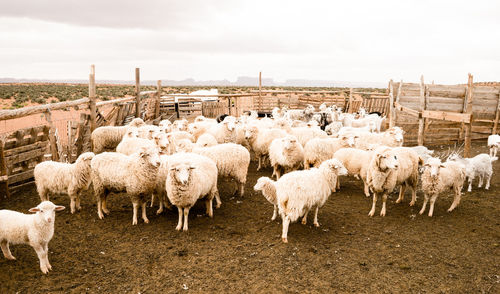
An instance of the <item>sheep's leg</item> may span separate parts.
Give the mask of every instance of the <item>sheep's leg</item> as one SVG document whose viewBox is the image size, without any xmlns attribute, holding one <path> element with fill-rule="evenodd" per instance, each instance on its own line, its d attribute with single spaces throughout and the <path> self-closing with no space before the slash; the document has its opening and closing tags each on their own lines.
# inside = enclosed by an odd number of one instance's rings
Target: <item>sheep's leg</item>
<svg viewBox="0 0 500 294">
<path fill-rule="evenodd" d="M 384 193 L 382 197 L 382 209 L 380 213 L 380 216 L 385 216 L 386 214 L 386 202 L 388 197 L 387 193 Z"/>
<path fill-rule="evenodd" d="M 109 214 L 110 212 L 107 207 L 107 195 L 105 195 L 102 200 L 102 209 L 105 214 Z"/>
<path fill-rule="evenodd" d="M 258 165 L 257 170 L 258 172 L 261 168 L 262 164 L 262 155 L 257 155 L 258 159 Z"/>
<path fill-rule="evenodd" d="M 147 204 L 146 202 L 142 202 L 141 204 L 142 208 L 142 218 L 145 223 L 149 223 L 149 219 L 147 218 L 146 209 Z"/>
<path fill-rule="evenodd" d="M 474 180 L 470 177 L 468 177 L 468 181 L 469 185 L 468 188 L 468 192 L 471 192 L 472 188 L 472 181 Z"/>
<path fill-rule="evenodd" d="M 438 194 L 434 194 L 430 199 L 430 206 L 428 216 L 431 217 L 433 216 L 434 205 L 436 200 L 438 196 Z"/>
<path fill-rule="evenodd" d="M 370 193 L 368 184 L 364 181 L 363 180 L 364 184 L 364 193 L 366 197 L 370 197 Z"/>
<path fill-rule="evenodd" d="M 395 203 L 400 203 L 404 199 L 404 195 L 406 190 L 406 185 L 403 183 L 400 187 L 399 197 L 398 198 Z"/>
<path fill-rule="evenodd" d="M 183 231 L 187 231 L 188 229 L 188 218 L 190 207 L 185 207 L 183 212 L 184 216 L 184 218 Z"/>
<path fill-rule="evenodd" d="M 44 190 L 40 192 L 40 197 L 41 201 L 48 201 L 49 199 L 49 195 L 48 190 Z"/>
<path fill-rule="evenodd" d="M 45 253 L 45 257 L 46 265 L 49 270 L 52 270 L 52 268 L 49 262 L 48 255 L 48 243 L 45 243 L 43 246 Z"/>
<path fill-rule="evenodd" d="M 283 219 L 283 225 L 282 236 L 282 240 L 284 243 L 288 243 L 287 237 L 288 229 L 290 221 L 289 217 L 286 214 Z"/>
<path fill-rule="evenodd" d="M 151 202 L 150 207 L 153 207 L 154 206 L 155 194 L 153 193 L 151 197 Z M 160 202 L 160 207 L 161 205 L 161 200 Z"/>
<path fill-rule="evenodd" d="M 492 174 L 488 174 L 486 180 L 486 182 L 485 189 L 488 190 L 490 186 L 490 182 Z"/>
<path fill-rule="evenodd" d="M 338 176 L 337 175 L 336 186 L 336 190 L 339 190 L 340 188 L 340 181 Z M 334 192 L 336 192 L 335 190 Z"/>
<path fill-rule="evenodd" d="M 216 207 L 217 209 L 220 208 L 222 202 L 221 201 L 220 196 L 217 190 L 215 192 L 211 192 L 213 193 L 216 200 Z"/>
<path fill-rule="evenodd" d="M 104 217 L 104 215 L 102 209 L 102 201 L 100 197 L 98 197 L 97 201 L 97 205 L 98 215 L 99 219 L 103 219 Z"/>
<path fill-rule="evenodd" d="M 424 200 L 423 205 L 419 213 L 421 215 L 425 212 L 427 204 L 429 200 L 429 195 L 425 194 L 424 195 Z"/>
<path fill-rule="evenodd" d="M 375 212 L 375 210 L 377 199 L 377 193 L 373 193 L 372 207 L 368 215 L 371 217 L 373 217 Z"/>
<path fill-rule="evenodd" d="M 133 220 L 132 225 L 137 225 L 137 220 L 138 208 L 139 204 L 135 201 L 133 203 Z"/>
<path fill-rule="evenodd" d="M 304 225 L 307 223 L 307 218 L 309 210 L 310 209 L 306 209 L 305 213 L 302 219 L 301 223 Z"/>
<path fill-rule="evenodd" d="M 238 183 L 239 187 L 239 193 L 240 197 L 243 197 L 244 194 L 245 182 L 240 182 Z"/>
<path fill-rule="evenodd" d="M 160 193 L 158 196 L 159 204 L 159 208 L 156 212 L 157 215 L 161 214 L 163 212 L 164 208 L 164 200 Z M 153 194 L 152 199 L 151 208 L 153 205 L 153 199 L 155 196 L 155 194 Z"/>
<path fill-rule="evenodd" d="M 478 188 L 481 188 L 483 183 L 483 175 L 481 174 L 480 173 L 479 178 Z"/>
<path fill-rule="evenodd" d="M 319 227 L 320 226 L 318 221 L 318 217 L 319 207 L 318 205 L 315 210 L 314 221 L 314 225 L 315 227 Z"/>
<path fill-rule="evenodd" d="M 461 191 L 459 189 L 455 188 L 455 191 L 454 200 L 452 204 L 448 210 L 448 212 L 450 212 L 454 210 L 458 205 L 460 203 L 461 197 Z"/>
<path fill-rule="evenodd" d="M 12 255 L 9 247 L 9 243 L 5 240 L 3 240 L 0 242 L 0 246 L 2 251 L 5 258 L 11 260 L 16 260 L 16 258 Z"/>
<path fill-rule="evenodd" d="M 76 198 L 76 208 L 79 212 L 81 209 L 81 202 L 80 193 L 81 192 L 77 193 Z"/>
<path fill-rule="evenodd" d="M 415 186 L 411 187 L 412 189 L 412 199 L 409 205 L 412 206 L 414 206 L 416 203 L 417 194 L 416 196 L 417 191 L 417 188 L 415 183 Z"/>
<path fill-rule="evenodd" d="M 212 218 L 213 216 L 213 210 L 212 203 L 213 199 L 207 199 L 206 201 L 205 199 L 206 208 L 206 212 L 208 216 Z"/>
<path fill-rule="evenodd" d="M 183 217 L 183 208 L 179 207 L 178 208 L 178 225 L 176 226 L 176 230 L 179 231 L 180 231 L 182 227 Z"/>
<path fill-rule="evenodd" d="M 273 221 L 275 220 L 278 214 L 278 206 L 276 205 L 274 205 L 273 211 L 273 215 L 271 219 Z"/>
<path fill-rule="evenodd" d="M 45 274 L 47 274 L 49 270 L 46 264 L 46 257 L 47 253 L 41 245 L 34 245 L 33 247 L 36 252 L 39 259 L 41 272 L 42 271 Z"/>
</svg>

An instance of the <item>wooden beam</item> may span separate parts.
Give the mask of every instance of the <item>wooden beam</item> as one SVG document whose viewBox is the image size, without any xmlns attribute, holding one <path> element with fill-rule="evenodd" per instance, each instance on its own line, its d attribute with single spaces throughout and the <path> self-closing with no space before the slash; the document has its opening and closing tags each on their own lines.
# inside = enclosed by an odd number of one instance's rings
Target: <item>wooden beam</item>
<svg viewBox="0 0 500 294">
<path fill-rule="evenodd" d="M 0 181 L 0 195 L 4 195 L 4 197 L 9 198 L 10 198 L 10 196 L 8 186 L 7 170 L 6 159 L 5 161 L 4 150 L 4 141 L 0 139 L 0 175 L 2 178 Z"/>
<path fill-rule="evenodd" d="M 63 109 L 71 107 L 76 107 L 76 106 L 84 104 L 88 106 L 89 99 L 87 98 L 77 99 L 77 100 L 48 104 L 26 107 L 18 109 L 12 110 L 0 110 L 0 120 L 4 120 L 22 117 L 34 114 L 46 112 L 50 110 L 56 110 Z"/>
<path fill-rule="evenodd" d="M 348 112 L 349 113 L 353 113 L 353 92 L 351 87 L 349 90 L 348 110 L 347 108 Z"/>
<path fill-rule="evenodd" d="M 425 111 L 425 88 L 424 77 L 422 74 L 420 82 L 420 91 L 419 108 L 421 114 L 424 109 Z M 424 143 L 424 122 L 425 118 L 420 115 L 419 114 L 418 134 L 417 144 L 422 147 Z"/>
<path fill-rule="evenodd" d="M 57 149 L 57 140 L 55 136 L 56 129 L 53 123 L 51 114 L 50 110 L 45 113 L 45 117 L 49 125 L 50 130 L 49 131 L 49 135 L 50 149 L 53 161 L 59 161 L 59 155 Z"/>
<path fill-rule="evenodd" d="M 468 113 L 444 112 L 446 111 L 436 111 L 424 110 L 422 113 L 422 117 L 427 118 L 438 120 L 442 120 L 456 122 L 470 123 L 471 121 L 472 115 Z"/>
<path fill-rule="evenodd" d="M 401 91 L 403 83 L 403 80 L 401 80 L 399 84 L 396 98 L 396 102 L 398 102 L 399 103 L 401 95 Z"/>
<path fill-rule="evenodd" d="M 262 72 L 259 72 L 259 91 L 258 89 L 259 97 L 259 110 L 261 110 L 262 106 Z"/>
<path fill-rule="evenodd" d="M 395 113 L 394 97 L 393 84 L 393 80 L 391 79 L 389 83 L 389 101 L 390 105 L 389 124 L 389 128 L 391 128 L 395 126 L 396 112 Z"/>
<path fill-rule="evenodd" d="M 419 117 L 420 116 L 420 112 L 404 106 L 396 102 L 394 106 L 394 108 L 400 111 L 405 112 L 405 113 L 415 117 Z"/>
<path fill-rule="evenodd" d="M 11 185 L 15 183 L 23 181 L 28 179 L 33 178 L 34 170 L 35 169 L 29 169 L 29 170 L 9 176 L 9 180 L 8 180 Z"/>
<path fill-rule="evenodd" d="M 158 80 L 157 82 L 157 86 L 155 104 L 155 112 L 154 119 L 156 119 L 160 117 L 160 110 L 161 94 L 162 88 L 161 84 L 161 80 Z"/>
<path fill-rule="evenodd" d="M 473 102 L 473 76 L 469 72 L 468 77 L 467 92 L 467 96 L 466 113 L 470 116 L 470 120 L 466 126 L 465 129 L 465 136 L 464 153 L 464 157 L 466 158 L 471 157 L 471 134 L 473 118 L 472 110 Z"/>
<path fill-rule="evenodd" d="M 140 85 L 140 68 L 135 68 L 135 86 L 136 104 L 136 112 L 135 116 L 136 118 L 140 118 L 141 112 L 141 104 Z"/>
<path fill-rule="evenodd" d="M 497 129 L 500 116 L 500 92 L 499 90 L 498 96 L 496 112 L 495 116 L 494 125 L 491 134 L 495 134 L 497 133 Z"/>
<path fill-rule="evenodd" d="M 90 73 L 89 78 L 89 98 L 90 120 L 90 128 L 91 132 L 95 130 L 97 126 L 96 121 L 96 117 L 97 113 L 96 108 L 96 94 L 95 73 L 95 65 L 91 65 Z"/>
</svg>

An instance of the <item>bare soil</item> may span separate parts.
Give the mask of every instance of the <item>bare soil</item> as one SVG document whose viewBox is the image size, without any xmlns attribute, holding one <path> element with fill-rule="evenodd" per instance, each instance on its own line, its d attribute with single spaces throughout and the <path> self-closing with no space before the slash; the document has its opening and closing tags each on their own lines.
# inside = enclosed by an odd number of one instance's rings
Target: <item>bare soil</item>
<svg viewBox="0 0 500 294">
<path fill-rule="evenodd" d="M 253 191 L 252 187 L 260 176 L 270 176 L 271 169 L 256 173 L 256 166 L 252 162 L 244 198 L 232 197 L 232 183 L 221 182 L 219 186 L 223 202 L 222 207 L 214 211 L 214 219 L 205 216 L 203 202 L 191 209 L 188 232 L 176 232 L 177 212 L 173 210 L 158 216 L 154 214 L 157 208 L 148 210 L 150 224 L 131 225 L 132 207 L 125 194 L 112 195 L 109 201 L 111 214 L 102 221 L 97 218 L 95 205 L 91 192 L 84 194 L 82 211 L 72 216 L 67 209 L 57 215 L 56 222 L 56 233 L 49 246 L 49 256 L 53 269 L 47 276 L 40 272 L 35 251 L 27 245 L 10 246 L 16 261 L 10 261 L 0 257 L 0 293 L 182 293 L 186 292 L 307 293 L 500 293 L 500 198 L 497 192 L 500 188 L 500 162 L 495 162 L 495 172 L 490 191 L 474 188 L 472 193 L 466 193 L 457 209 L 451 213 L 446 212 L 452 201 L 452 193 L 438 197 L 433 218 L 417 215 L 423 201 L 421 191 L 415 207 L 408 207 L 410 195 L 400 204 L 395 204 L 396 194 L 391 196 L 386 217 L 367 217 L 372 200 L 363 196 L 362 183 L 350 178 L 345 179 L 340 192 L 333 194 L 319 213 L 320 228 L 313 227 L 311 218 L 306 226 L 298 223 L 290 225 L 288 245 L 281 242 L 281 221 L 270 221 L 272 207 L 260 194 Z M 10 199 L 0 201 L 0 207 L 26 212 L 40 202 L 34 186 L 14 194 Z M 55 196 L 51 201 L 69 206 L 68 196 Z M 487 152 L 485 147 L 477 147 L 474 152 Z"/>
</svg>

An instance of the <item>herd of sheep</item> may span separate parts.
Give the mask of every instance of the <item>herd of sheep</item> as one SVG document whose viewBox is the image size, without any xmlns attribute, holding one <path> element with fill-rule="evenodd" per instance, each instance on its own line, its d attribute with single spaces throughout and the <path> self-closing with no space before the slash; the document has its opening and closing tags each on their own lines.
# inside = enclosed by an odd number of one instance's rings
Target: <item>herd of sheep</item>
<svg viewBox="0 0 500 294">
<path fill-rule="evenodd" d="M 396 187 L 400 187 L 397 204 L 403 200 L 407 187 L 412 191 L 411 207 L 416 204 L 417 183 L 421 182 L 424 199 L 420 214 L 424 213 L 430 199 L 429 217 L 433 215 L 434 204 L 439 194 L 450 189 L 454 191 L 454 200 L 448 211 L 452 211 L 459 204 L 464 181 L 468 179 L 468 191 L 472 190 L 472 180 L 479 177 L 479 188 L 486 180 L 485 189 L 489 188 L 493 163 L 500 141 L 500 136 L 494 135 L 489 137 L 490 154 L 481 154 L 473 158 L 463 158 L 456 154 L 450 155 L 444 162 L 424 146 L 402 147 L 404 133 L 399 126 L 380 131 L 385 118 L 377 113 L 368 114 L 362 109 L 356 114 L 343 113 L 341 109 L 323 104 L 317 113 L 312 105 L 300 110 L 274 109 L 271 117 L 259 118 L 253 110 L 238 118 L 224 115 L 212 120 L 199 115 L 191 124 L 185 119 L 173 121 L 164 120 L 157 125 L 148 125 L 138 117 L 125 126 L 110 126 L 100 127 L 93 131 L 91 137 L 93 152 L 82 153 L 73 164 L 48 161 L 40 163 L 34 169 L 36 187 L 42 202 L 28 211 L 36 214 L 24 214 L 9 210 L 0 210 L 0 243 L 3 254 L 8 259 L 15 259 L 9 249 L 9 244 L 30 244 L 39 256 L 41 272 L 46 273 L 52 268 L 47 258 L 48 244 L 53 235 L 55 212 L 65 208 L 49 202 L 49 194 L 69 194 L 71 214 L 81 209 L 80 194 L 92 184 L 97 207 L 97 215 L 101 219 L 110 213 L 107 204 L 109 192 L 123 192 L 130 197 L 133 207 L 132 225 L 136 225 L 140 206 L 142 220 L 148 224 L 147 205 L 158 203 L 157 215 L 172 206 L 177 206 L 179 219 L 175 230 L 188 230 L 189 209 L 200 199 L 205 200 L 207 216 L 213 217 L 213 199 L 217 209 L 222 203 L 217 186 L 219 177 L 226 177 L 235 183 L 235 194 L 243 196 L 252 152 L 258 163 L 257 171 L 269 164 L 273 170 L 271 177 L 260 177 L 254 187 L 274 206 L 272 221 L 280 215 L 282 219 L 282 241 L 288 242 L 288 226 L 302 217 L 302 223 L 306 224 L 309 211 L 314 210 L 314 225 L 319 227 L 318 212 L 332 193 L 340 189 L 342 176 L 351 175 L 364 182 L 363 195 L 374 197 L 369 216 L 374 216 L 378 198 L 382 199 L 381 217 L 387 214 L 386 202 L 389 195 Z"/>
</svg>

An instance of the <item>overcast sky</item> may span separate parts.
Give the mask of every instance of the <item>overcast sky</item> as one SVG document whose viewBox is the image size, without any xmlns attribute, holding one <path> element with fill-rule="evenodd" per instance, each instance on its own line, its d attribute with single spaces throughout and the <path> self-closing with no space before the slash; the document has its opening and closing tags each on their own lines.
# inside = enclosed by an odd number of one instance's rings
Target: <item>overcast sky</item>
<svg viewBox="0 0 500 294">
<path fill-rule="evenodd" d="M 4 2 L 0 10 L 0 77 L 58 79 L 87 79 L 90 64 L 96 64 L 96 78 L 133 80 L 135 67 L 141 67 L 141 79 L 228 79 L 233 81 L 239 76 L 257 76 L 260 70 L 264 76 L 280 80 L 297 78 L 360 82 L 387 82 L 390 78 L 416 82 L 423 73 L 427 82 L 433 80 L 439 83 L 466 83 L 468 72 L 474 73 L 475 81 L 500 81 L 500 1 L 406 1 L 402 0 L 386 1 L 275 1 L 269 0 L 233 1 L 186 0 L 182 1 L 154 0 L 146 1 L 128 0 L 17 0 Z"/>
</svg>

